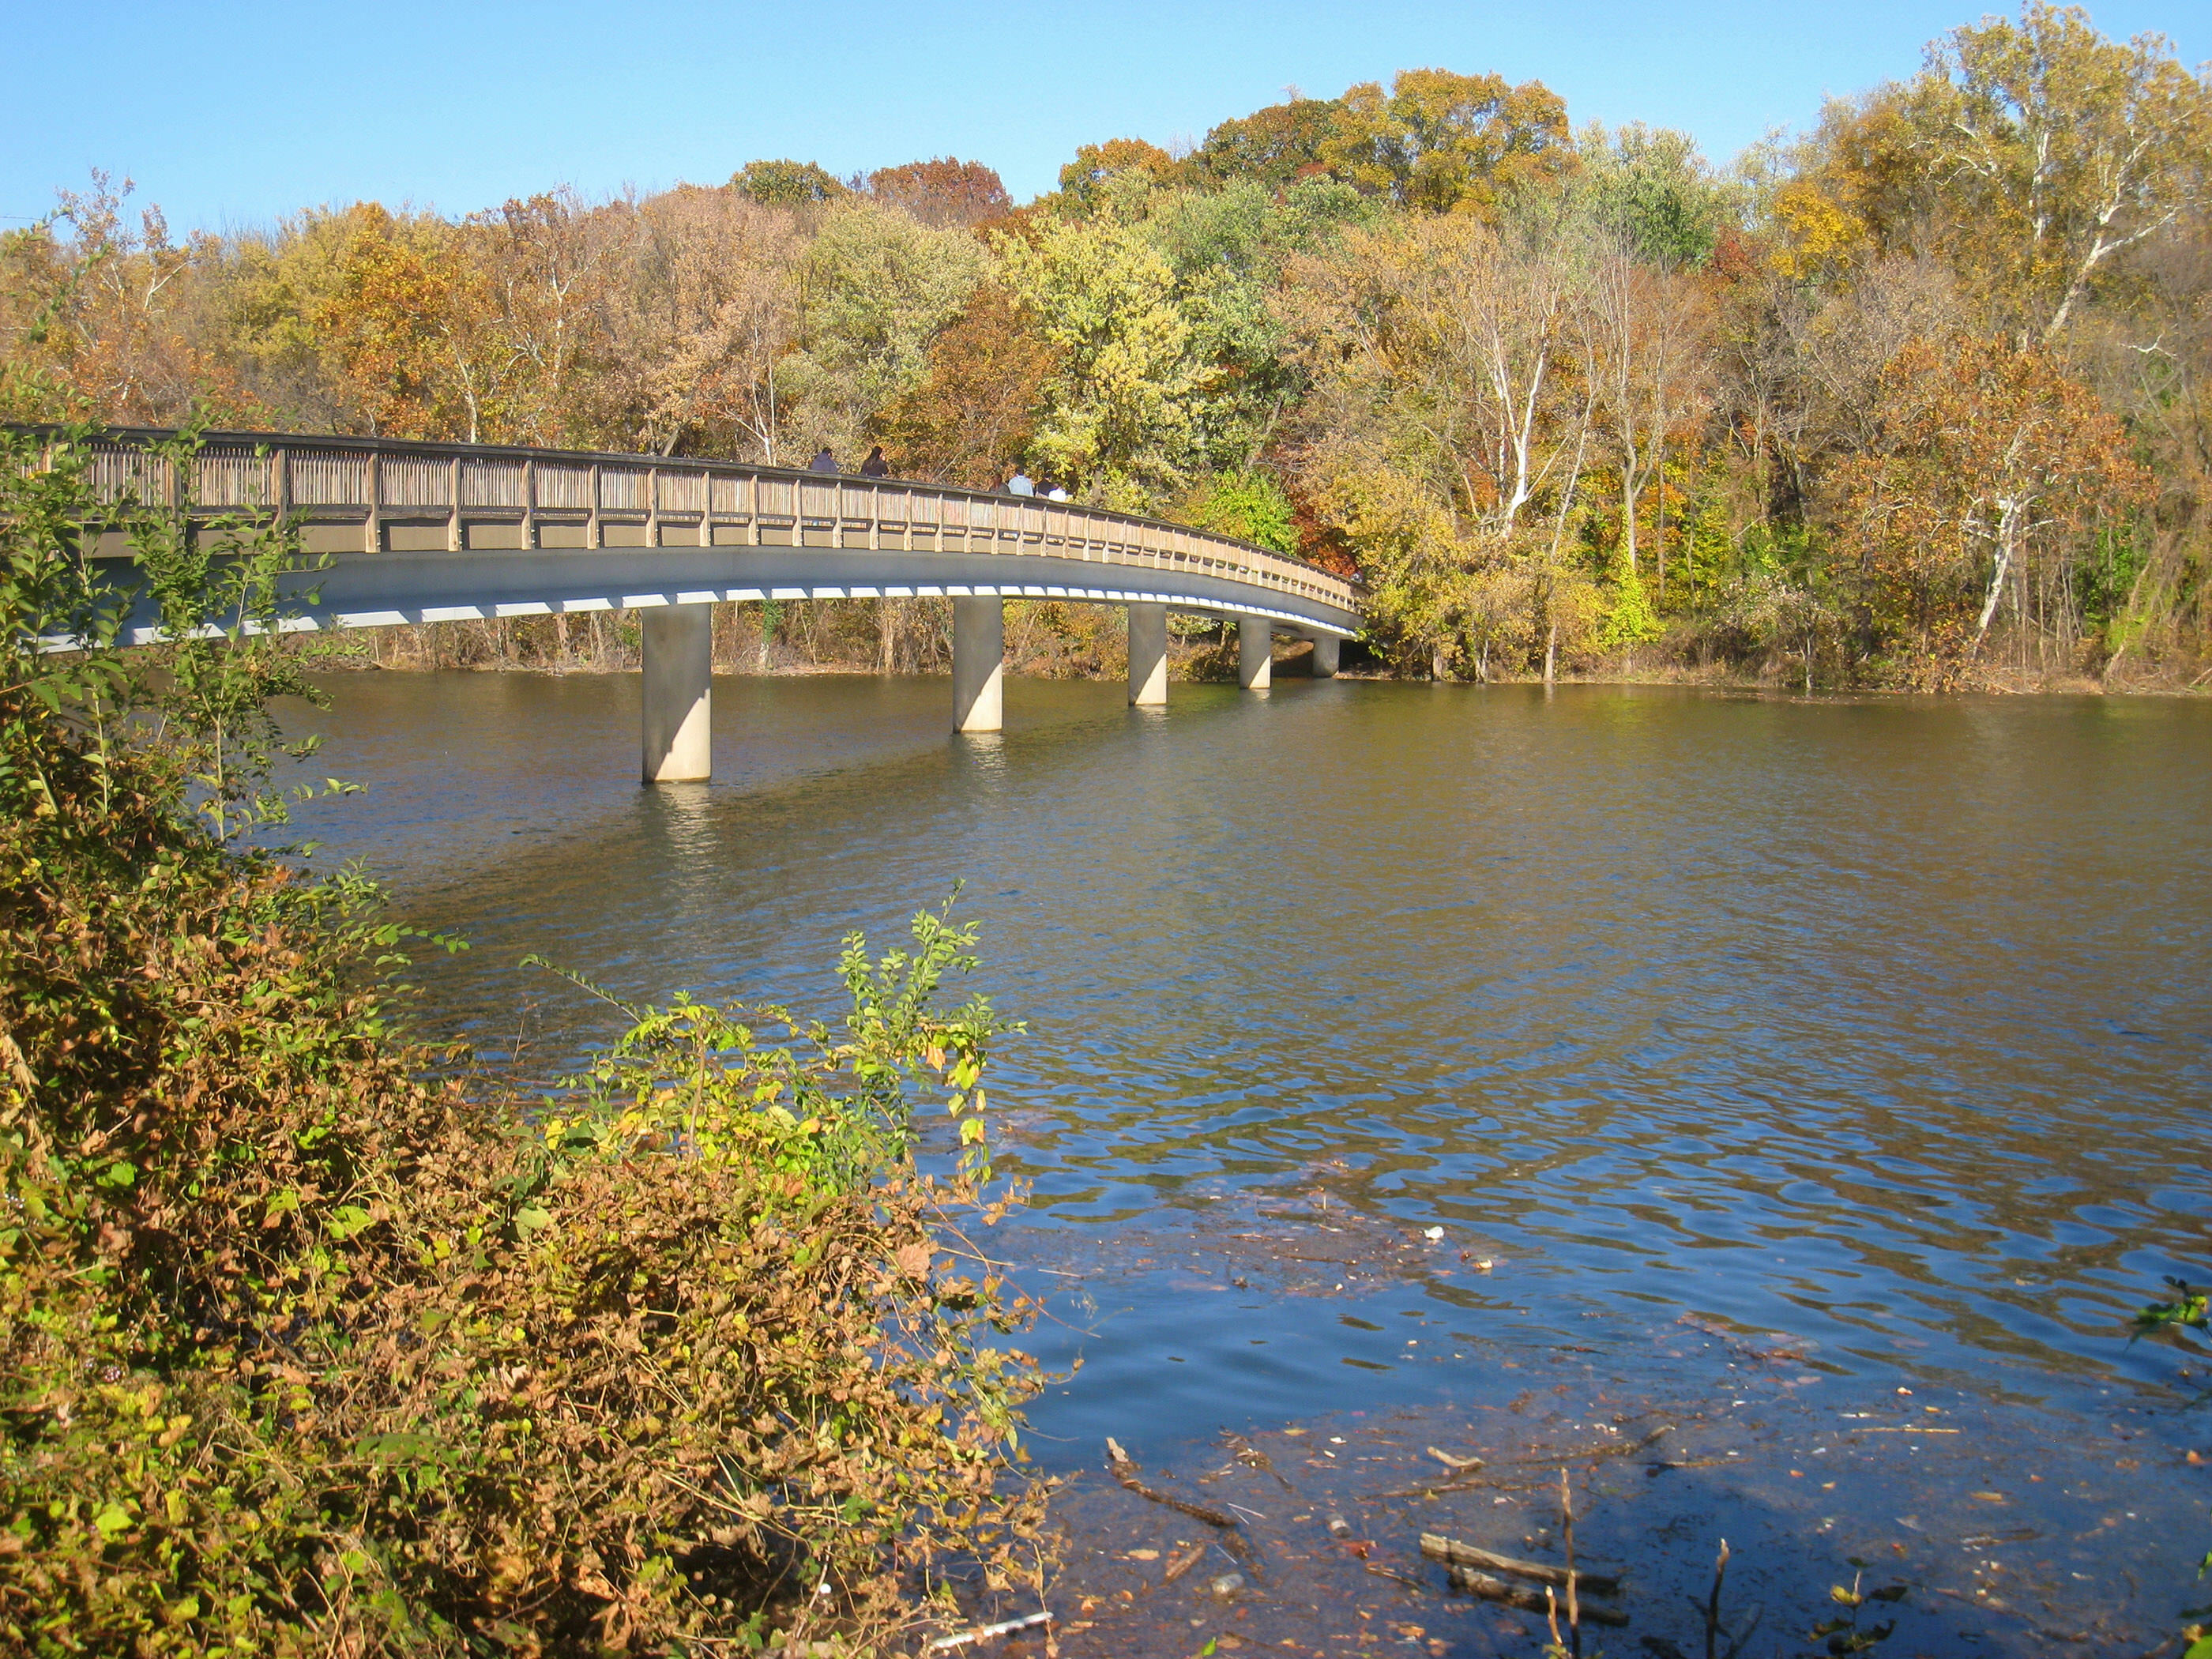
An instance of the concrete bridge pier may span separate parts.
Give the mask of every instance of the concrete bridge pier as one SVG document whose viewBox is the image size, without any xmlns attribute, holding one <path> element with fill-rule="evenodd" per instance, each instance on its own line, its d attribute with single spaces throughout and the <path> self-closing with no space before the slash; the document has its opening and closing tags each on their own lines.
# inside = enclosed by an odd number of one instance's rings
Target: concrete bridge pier
<svg viewBox="0 0 2212 1659">
<path fill-rule="evenodd" d="M 1164 603 L 1133 602 L 1127 605 L 1128 649 L 1128 700 L 1132 706 L 1163 706 L 1168 702 L 1167 607 Z"/>
<path fill-rule="evenodd" d="M 1314 637 L 1310 673 L 1314 678 L 1334 678 L 1338 673 L 1340 659 L 1340 640 L 1334 635 L 1317 635 Z"/>
<path fill-rule="evenodd" d="M 1239 658 L 1239 684 L 1245 690 L 1267 690 L 1271 686 L 1272 667 L 1272 628 L 1267 618 L 1244 612 L 1238 617 Z"/>
<path fill-rule="evenodd" d="M 957 597 L 952 599 L 954 629 L 954 731 L 966 732 L 1000 732 L 1003 724 L 1003 673 L 1004 620 L 1003 600 L 995 597 Z"/>
<path fill-rule="evenodd" d="M 703 603 L 651 607 L 642 611 L 642 779 L 647 784 L 708 780 L 711 772 L 711 681 L 712 607 Z"/>
</svg>

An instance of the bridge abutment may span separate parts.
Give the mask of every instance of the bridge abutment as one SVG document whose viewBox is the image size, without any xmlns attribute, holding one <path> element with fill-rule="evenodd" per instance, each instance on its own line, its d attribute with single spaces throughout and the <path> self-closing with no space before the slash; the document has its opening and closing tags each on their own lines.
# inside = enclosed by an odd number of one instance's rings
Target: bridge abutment
<svg viewBox="0 0 2212 1659">
<path fill-rule="evenodd" d="M 1164 706 L 1168 699 L 1167 606 L 1161 603 L 1131 602 L 1127 606 L 1128 650 L 1128 696 L 1131 706 Z"/>
<path fill-rule="evenodd" d="M 651 607 L 641 611 L 643 702 L 642 706 L 642 780 L 647 784 L 706 781 L 711 774 L 711 701 L 712 606 L 694 604 Z"/>
<path fill-rule="evenodd" d="M 1272 628 L 1267 618 L 1244 612 L 1238 617 L 1239 659 L 1239 684 L 1245 690 L 1269 690 L 1272 675 Z"/>
<path fill-rule="evenodd" d="M 1314 678 L 1334 678 L 1339 672 L 1340 641 L 1336 635 L 1318 635 L 1314 636 L 1310 672 Z"/>
<path fill-rule="evenodd" d="M 972 732 L 1000 732 L 1003 724 L 1003 674 L 1004 617 L 1003 601 L 996 596 L 986 597 L 955 597 L 952 600 L 954 630 L 954 731 Z"/>
</svg>

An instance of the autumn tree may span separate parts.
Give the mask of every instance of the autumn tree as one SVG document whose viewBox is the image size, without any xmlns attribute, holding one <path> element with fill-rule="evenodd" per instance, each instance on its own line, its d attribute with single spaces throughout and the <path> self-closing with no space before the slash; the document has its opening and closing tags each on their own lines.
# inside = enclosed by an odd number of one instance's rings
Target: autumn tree
<svg viewBox="0 0 2212 1659">
<path fill-rule="evenodd" d="M 498 329 L 495 297 L 483 263 L 471 257 L 468 230 L 430 214 L 395 215 L 378 204 L 366 202 L 338 212 L 308 216 L 286 252 L 285 272 L 300 320 L 311 331 L 319 355 L 372 434 L 480 441 L 505 395 L 518 356 Z"/>
<path fill-rule="evenodd" d="M 946 157 L 878 169 L 866 177 L 867 193 L 877 202 L 896 209 L 932 228 L 968 228 L 1010 212 L 1014 205 L 998 173 L 980 161 L 965 161 Z"/>
<path fill-rule="evenodd" d="M 1289 102 L 1262 108 L 1249 116 L 1225 120 L 1211 130 L 1189 161 L 1197 175 L 1216 185 L 1249 180 L 1279 190 L 1304 179 L 1327 175 L 1328 168 L 1322 155 L 1324 147 L 1336 134 L 1341 106 L 1339 100 L 1294 98 Z"/>
<path fill-rule="evenodd" d="M 129 210 L 134 185 L 95 170 L 88 191 L 58 191 L 56 211 L 38 224 L 0 236 L 0 417 L 43 419 L 88 416 L 140 423 L 174 423 L 198 406 L 217 418 L 236 420 L 258 412 L 258 404 L 208 336 L 196 307 L 195 267 L 216 258 L 216 239 L 202 234 L 179 244 L 158 206 Z"/>
<path fill-rule="evenodd" d="M 848 186 L 815 163 L 781 159 L 753 161 L 733 174 L 729 182 L 731 189 L 763 205 L 788 208 L 805 208 L 836 201 L 849 193 Z"/>
<path fill-rule="evenodd" d="M 611 330 L 608 399 L 629 447 L 659 453 L 720 453 L 783 465 L 788 416 L 777 369 L 797 340 L 804 240 L 791 211 L 762 204 L 738 191 L 685 187 L 647 199 L 631 213 L 608 307 Z"/>
<path fill-rule="evenodd" d="M 1702 410 L 1711 354 L 1705 295 L 1694 278 L 1646 263 L 1621 233 L 1609 231 L 1595 237 L 1590 263 L 1583 371 L 1597 391 L 1601 420 L 1613 459 L 1620 500 L 1621 550 L 1626 583 L 1639 585 L 1641 507 L 1646 490 L 1662 476 L 1669 436 L 1689 430 Z M 1660 542 L 1659 581 L 1664 590 L 1664 539 Z"/>
<path fill-rule="evenodd" d="M 975 238 L 961 228 L 933 228 L 907 216 L 855 203 L 831 210 L 800 259 L 802 306 L 797 348 L 775 370 L 799 450 L 823 445 L 850 450 L 872 416 L 919 384 L 927 371 L 928 349 L 937 333 L 959 312 L 984 276 L 988 255 Z"/>
<path fill-rule="evenodd" d="M 1044 224 L 1035 239 L 997 238 L 1000 281 L 1031 316 L 1054 358 L 1030 450 L 1039 462 L 1117 508 L 1142 509 L 1159 493 L 1185 483 L 1203 459 L 1196 405 L 1219 377 L 1218 365 L 1209 360 L 1170 263 L 1139 229 L 1121 223 L 1060 222 Z"/>
<path fill-rule="evenodd" d="M 1315 377 L 1299 461 L 1310 495 L 1340 524 L 1366 568 L 1389 568 L 1411 603 L 1403 627 L 1442 664 L 1466 621 L 1468 595 L 1504 586 L 1477 576 L 1517 563 L 1529 574 L 1522 589 L 1539 610 L 1547 663 L 1584 613 L 1583 579 L 1570 568 L 1570 517 L 1589 456 L 1595 392 L 1571 354 L 1576 325 L 1587 306 L 1588 254 L 1571 223 L 1538 216 L 1497 227 L 1458 216 L 1419 218 L 1346 235 L 1336 255 L 1297 261 L 1297 293 L 1285 300 Z"/>
<path fill-rule="evenodd" d="M 1028 447 L 1055 356 L 1031 319 L 998 284 L 988 283 L 971 295 L 958 314 L 931 342 L 923 378 L 879 414 L 869 434 L 882 442 L 896 473 L 919 480 L 988 489 L 1005 480 Z"/>
<path fill-rule="evenodd" d="M 1709 261 L 1735 211 L 1729 187 L 1715 177 L 1688 134 L 1632 122 L 1609 132 L 1599 123 L 1591 123 L 1578 137 L 1575 191 L 1593 221 L 1620 239 L 1637 258 L 1648 265 L 1675 270 L 1702 266 Z"/>
<path fill-rule="evenodd" d="M 1958 29 L 1931 51 L 1929 69 L 1913 88 L 1907 111 L 1918 154 L 1945 191 L 1947 216 L 1956 218 L 1961 264 L 1996 298 L 2024 342 L 2056 340 L 2095 282 L 2124 252 L 2173 225 L 2185 208 L 2201 200 L 2212 157 L 2212 84 L 2179 66 L 2163 37 L 2147 33 L 2123 45 L 2103 38 L 2080 9 L 2028 0 L 2018 21 L 1996 18 Z"/>
<path fill-rule="evenodd" d="M 1378 82 L 1356 84 L 1344 94 L 1331 131 L 1319 146 L 1320 158 L 1334 175 L 1372 193 L 1386 193 L 1404 207 L 1431 212 L 1462 211 L 1488 216 L 1512 192 L 1549 185 L 1574 167 L 1574 154 L 1564 101 L 1538 82 L 1510 86 L 1500 75 L 1464 76 L 1437 69 L 1401 70 L 1386 94 Z"/>
<path fill-rule="evenodd" d="M 1080 147 L 1074 159 L 1061 168 L 1058 177 L 1060 193 L 1077 214 L 1089 213 L 1096 205 L 1101 191 L 1115 174 L 1133 173 L 1157 185 L 1175 183 L 1184 169 L 1170 153 L 1142 139 L 1119 138 Z"/>
<path fill-rule="evenodd" d="M 479 231 L 477 252 L 487 264 L 502 337 L 516 357 L 502 434 L 507 440 L 543 446 L 594 441 L 588 385 L 600 368 L 608 343 L 606 306 L 625 212 L 587 207 L 571 188 L 562 188 L 505 203 L 498 211 L 473 221 Z"/>
<path fill-rule="evenodd" d="M 1914 341 L 1892 361 L 1880 386 L 1879 442 L 1838 470 L 1839 537 L 1865 576 L 1869 603 L 1885 635 L 1913 653 L 1909 672 L 1925 684 L 1948 684 L 1969 671 L 2007 595 L 2025 621 L 2032 563 L 2045 576 L 2066 566 L 2087 534 L 2148 499 L 2152 482 L 2130 455 L 2124 429 L 2045 350 L 1982 337 Z"/>
</svg>

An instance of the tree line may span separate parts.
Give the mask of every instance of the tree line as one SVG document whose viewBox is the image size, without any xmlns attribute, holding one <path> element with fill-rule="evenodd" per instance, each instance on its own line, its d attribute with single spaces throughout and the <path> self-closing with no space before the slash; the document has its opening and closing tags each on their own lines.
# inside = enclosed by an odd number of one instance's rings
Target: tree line
<svg viewBox="0 0 2212 1659">
<path fill-rule="evenodd" d="M 1127 137 L 1081 148 L 1049 194 L 1018 208 L 987 166 L 942 158 L 840 179 L 808 162 L 755 161 L 722 184 L 591 201 L 564 187 L 462 218 L 366 203 L 306 210 L 267 230 L 179 237 L 104 177 L 0 246 L 0 416 L 173 424 L 197 410 L 222 425 L 708 455 L 785 465 L 880 444 L 901 476 L 988 488 L 1020 465 L 1086 500 L 1233 533 L 1357 576 L 1369 586 L 1373 656 L 1394 672 L 1472 678 L 1622 672 L 1763 676 L 1811 684 L 2203 684 L 2212 656 L 2207 474 L 2212 471 L 2212 82 L 2154 36 L 2112 41 L 2080 9 L 2034 3 L 1933 42 L 1917 75 L 1829 105 L 1814 131 L 1714 165 L 1680 132 L 1573 125 L 1542 84 L 1427 69 L 1258 110 L 1175 152 Z"/>
</svg>

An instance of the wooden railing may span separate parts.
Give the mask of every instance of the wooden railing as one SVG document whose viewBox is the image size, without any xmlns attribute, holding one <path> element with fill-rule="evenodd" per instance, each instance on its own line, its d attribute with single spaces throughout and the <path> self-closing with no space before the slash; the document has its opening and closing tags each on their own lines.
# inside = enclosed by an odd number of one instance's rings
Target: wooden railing
<svg viewBox="0 0 2212 1659">
<path fill-rule="evenodd" d="M 331 553 L 465 552 L 542 549 L 783 546 L 1032 555 L 1146 567 L 1233 580 L 1351 612 L 1358 607 L 1352 586 L 1331 573 L 1232 538 L 1072 503 L 889 480 L 822 475 L 714 461 L 363 439 L 224 433 L 206 434 L 188 481 L 146 447 L 166 433 L 118 430 L 94 441 L 93 477 L 105 497 L 186 502 L 198 511 L 283 513 L 300 521 L 309 551 Z"/>
</svg>

